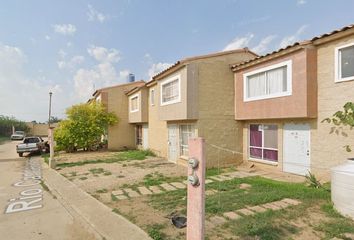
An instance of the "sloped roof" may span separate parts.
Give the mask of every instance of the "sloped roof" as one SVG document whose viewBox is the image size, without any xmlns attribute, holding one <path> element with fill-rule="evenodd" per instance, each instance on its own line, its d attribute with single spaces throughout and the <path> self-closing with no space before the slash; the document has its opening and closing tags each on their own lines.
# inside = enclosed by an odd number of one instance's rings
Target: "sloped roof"
<svg viewBox="0 0 354 240">
<path fill-rule="evenodd" d="M 258 56 L 258 55 L 247 48 L 241 48 L 243 49 L 238 49 L 229 51 L 225 51 L 208 54 L 195 56 L 186 58 L 178 61 L 173 64 L 159 73 L 155 74 L 149 82 L 147 82 L 147 85 L 154 81 L 160 76 L 169 71 L 173 69 L 178 69 L 178 67 L 182 67 L 183 66 L 187 63 L 198 60 L 222 56 L 230 54 L 246 52 L 248 52 L 254 55 L 254 56 Z"/>
<path fill-rule="evenodd" d="M 296 42 L 292 44 L 274 51 L 261 56 L 255 57 L 257 58 L 252 59 L 236 64 L 235 64 L 230 67 L 234 70 L 236 68 L 241 67 L 248 64 L 253 62 L 281 52 L 288 49 L 293 48 L 297 46 L 301 46 L 306 45 L 313 43 L 318 40 L 321 39 L 331 36 L 338 33 L 343 32 L 350 29 L 354 28 L 354 24 L 350 24 L 352 25 L 349 25 L 339 29 L 337 29 L 328 33 L 323 34 L 312 38 L 312 39 L 300 42 Z"/>
</svg>

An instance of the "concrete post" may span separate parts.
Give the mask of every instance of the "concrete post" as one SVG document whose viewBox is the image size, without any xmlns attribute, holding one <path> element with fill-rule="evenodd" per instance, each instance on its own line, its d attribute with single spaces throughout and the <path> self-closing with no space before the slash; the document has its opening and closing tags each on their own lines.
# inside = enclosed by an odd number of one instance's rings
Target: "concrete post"
<svg viewBox="0 0 354 240">
<path fill-rule="evenodd" d="M 189 140 L 189 153 L 188 176 L 187 199 L 187 240 L 203 240 L 205 231 L 205 170 L 206 166 L 205 155 L 205 143 L 204 139 L 200 138 L 193 138 Z M 196 185 L 195 182 L 197 176 L 198 183 Z M 195 163 L 197 159 L 197 165 Z M 193 180 L 194 184 L 192 185 Z"/>
<path fill-rule="evenodd" d="M 54 168 L 55 168 L 56 163 L 55 165 L 54 154 L 54 133 L 53 135 L 54 128 L 49 128 L 48 131 L 48 140 L 50 148 L 49 166 L 49 167 Z"/>
</svg>

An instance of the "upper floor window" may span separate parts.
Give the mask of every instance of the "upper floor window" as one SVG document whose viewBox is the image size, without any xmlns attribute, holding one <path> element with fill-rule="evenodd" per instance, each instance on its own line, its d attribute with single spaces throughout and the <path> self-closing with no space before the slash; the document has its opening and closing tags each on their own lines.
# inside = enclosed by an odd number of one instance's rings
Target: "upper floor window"
<svg viewBox="0 0 354 240">
<path fill-rule="evenodd" d="M 155 92 L 154 88 L 150 90 L 150 103 L 151 105 L 155 105 Z"/>
<path fill-rule="evenodd" d="M 165 105 L 175 103 L 180 101 L 180 76 L 176 76 L 162 82 L 161 85 L 161 105 Z"/>
<path fill-rule="evenodd" d="M 130 112 L 135 112 L 139 111 L 139 95 L 137 94 L 130 97 Z"/>
<path fill-rule="evenodd" d="M 272 98 L 291 95 L 292 91 L 292 60 L 284 62 L 260 69 L 244 74 L 244 101 L 250 101 L 264 99 Z"/>
<path fill-rule="evenodd" d="M 335 81 L 338 82 L 352 80 L 354 80 L 354 43 L 352 43 L 347 45 L 339 47 L 335 49 Z"/>
</svg>

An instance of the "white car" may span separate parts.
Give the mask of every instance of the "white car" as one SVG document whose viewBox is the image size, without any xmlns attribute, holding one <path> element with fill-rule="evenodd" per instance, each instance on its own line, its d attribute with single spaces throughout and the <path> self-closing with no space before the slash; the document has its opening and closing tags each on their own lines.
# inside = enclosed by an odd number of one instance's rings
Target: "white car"
<svg viewBox="0 0 354 240">
<path fill-rule="evenodd" d="M 49 152 L 49 146 L 48 142 L 43 140 L 41 137 L 34 136 L 32 137 L 26 137 L 23 141 L 23 143 L 19 144 L 16 146 L 16 150 L 20 157 L 24 156 L 23 155 L 23 153 L 36 153 L 34 152 L 40 153 L 45 152 Z"/>
<path fill-rule="evenodd" d="M 11 135 L 11 140 L 23 140 L 25 137 L 25 132 L 23 131 L 15 131 L 15 133 Z"/>
</svg>

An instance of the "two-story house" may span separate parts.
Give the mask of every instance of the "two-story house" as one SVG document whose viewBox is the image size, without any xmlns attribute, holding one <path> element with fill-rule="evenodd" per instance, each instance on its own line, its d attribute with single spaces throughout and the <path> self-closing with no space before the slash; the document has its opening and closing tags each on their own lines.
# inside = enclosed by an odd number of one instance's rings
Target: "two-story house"
<svg viewBox="0 0 354 240">
<path fill-rule="evenodd" d="M 135 126 L 136 132 L 136 143 L 144 148 L 148 148 L 154 151 L 160 156 L 165 157 L 170 161 L 176 163 L 185 163 L 188 156 L 188 138 L 193 137 L 203 137 L 206 141 L 206 148 L 207 168 L 221 164 L 234 164 L 242 162 L 242 124 L 235 123 L 234 116 L 234 89 L 233 74 L 230 68 L 230 64 L 244 61 L 255 58 L 257 56 L 246 48 L 237 50 L 222 52 L 183 59 L 156 75 L 144 86 L 132 90 L 128 93 L 129 101 L 129 122 Z M 143 110 L 147 104 L 148 112 Z"/>
<path fill-rule="evenodd" d="M 142 86 L 146 83 L 143 81 L 138 81 L 136 82 L 116 85 L 99 89 L 93 93 L 93 98 L 89 101 L 94 101 L 101 102 L 104 106 L 108 112 L 113 112 L 118 118 L 118 123 L 112 126 L 108 127 L 107 131 L 108 149 L 110 150 L 114 150 L 131 149 L 135 148 L 135 131 L 134 127 L 129 122 L 129 115 L 127 110 L 129 102 L 125 93 L 138 86 Z"/>
<path fill-rule="evenodd" d="M 296 174 L 305 175 L 310 171 L 322 177 L 328 177 L 329 168 L 344 161 L 354 154 L 345 152 L 344 145 L 354 145 L 354 133 L 345 128 L 337 134 L 331 134 L 333 126 L 321 121 L 337 111 L 347 102 L 354 101 L 354 24 L 344 28 L 314 38 L 308 41 L 297 43 L 263 56 L 231 66 L 234 72 L 235 116 L 238 125 L 243 124 L 243 160 L 268 168 Z"/>
</svg>

